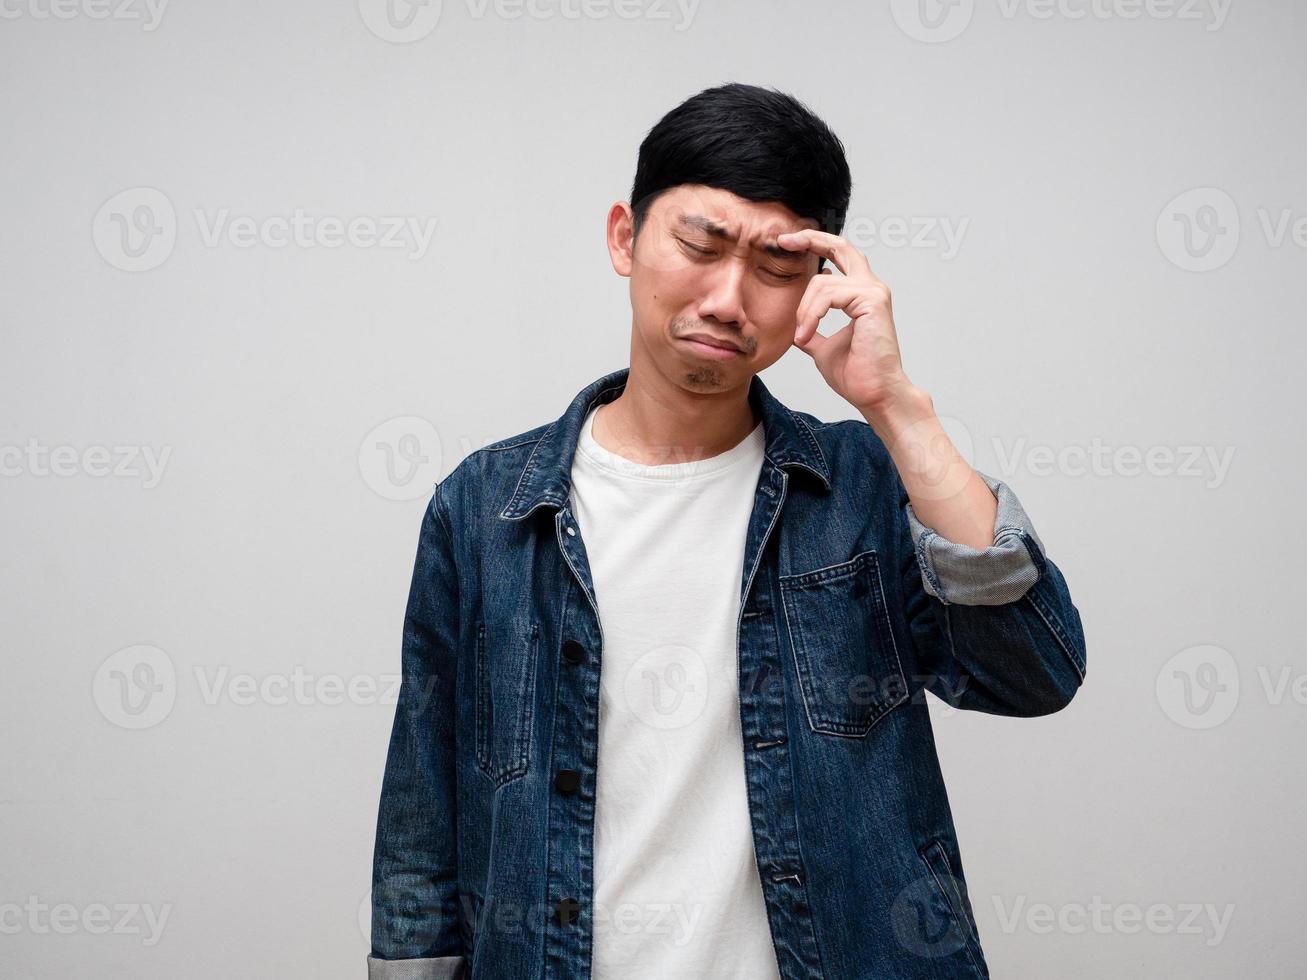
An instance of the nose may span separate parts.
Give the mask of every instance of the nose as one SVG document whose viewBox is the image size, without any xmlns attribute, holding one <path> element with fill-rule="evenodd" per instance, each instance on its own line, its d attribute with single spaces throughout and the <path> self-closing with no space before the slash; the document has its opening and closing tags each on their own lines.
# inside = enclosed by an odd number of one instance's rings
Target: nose
<svg viewBox="0 0 1307 980">
<path fill-rule="evenodd" d="M 729 256 L 716 262 L 705 274 L 705 295 L 697 310 L 698 315 L 705 320 L 713 319 L 731 327 L 741 327 L 746 319 L 743 307 L 743 289 L 747 263 L 734 256 Z"/>
</svg>

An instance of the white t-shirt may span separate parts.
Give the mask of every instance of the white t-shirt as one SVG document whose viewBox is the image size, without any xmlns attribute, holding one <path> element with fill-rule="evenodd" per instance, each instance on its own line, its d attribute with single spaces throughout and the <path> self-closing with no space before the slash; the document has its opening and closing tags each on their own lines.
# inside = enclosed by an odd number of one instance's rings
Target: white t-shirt
<svg viewBox="0 0 1307 980">
<path fill-rule="evenodd" d="M 738 690 L 736 637 L 746 532 L 764 455 L 763 423 L 729 451 L 704 460 L 643 466 L 602 448 L 591 435 L 593 409 L 584 422 L 573 464 L 571 500 L 592 573 L 602 633 L 594 871 L 593 980 L 779 980 L 753 845 L 746 791 Z"/>
</svg>

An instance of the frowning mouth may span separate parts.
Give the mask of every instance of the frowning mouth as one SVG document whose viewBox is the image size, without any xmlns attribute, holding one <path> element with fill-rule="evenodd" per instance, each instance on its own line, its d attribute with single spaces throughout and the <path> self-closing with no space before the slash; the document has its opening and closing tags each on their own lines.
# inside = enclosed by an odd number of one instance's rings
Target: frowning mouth
<svg viewBox="0 0 1307 980">
<path fill-rule="evenodd" d="M 702 355 L 718 359 L 724 359 L 742 356 L 743 352 L 741 348 L 732 341 L 727 340 L 702 333 L 691 333 L 678 338 Z"/>
</svg>

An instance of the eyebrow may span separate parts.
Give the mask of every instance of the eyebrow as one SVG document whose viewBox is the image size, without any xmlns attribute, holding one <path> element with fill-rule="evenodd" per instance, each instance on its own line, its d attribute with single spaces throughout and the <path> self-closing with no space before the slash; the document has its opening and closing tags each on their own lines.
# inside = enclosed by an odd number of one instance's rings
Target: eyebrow
<svg viewBox="0 0 1307 980">
<path fill-rule="evenodd" d="M 681 226 L 689 226 L 716 238 L 728 241 L 736 241 L 735 237 L 731 236 L 725 227 L 702 215 L 681 215 L 680 222 Z M 756 238 L 749 243 L 754 247 L 759 249 L 776 258 L 784 260 L 804 260 L 808 253 L 788 250 L 774 243 L 765 243 Z"/>
</svg>

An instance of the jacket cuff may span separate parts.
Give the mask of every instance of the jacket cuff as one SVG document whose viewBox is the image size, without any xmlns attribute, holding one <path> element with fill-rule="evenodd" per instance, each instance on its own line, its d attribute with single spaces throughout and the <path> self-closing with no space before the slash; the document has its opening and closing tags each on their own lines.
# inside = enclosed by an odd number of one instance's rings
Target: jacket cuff
<svg viewBox="0 0 1307 980">
<path fill-rule="evenodd" d="M 369 955 L 367 960 L 368 968 L 368 980 L 461 980 L 468 975 L 466 959 L 461 956 L 430 958 L 414 958 L 394 960 L 383 960 Z"/>
<path fill-rule="evenodd" d="M 1005 483 L 977 471 L 997 499 L 997 508 L 993 544 L 982 551 L 948 540 L 918 520 L 910 503 L 904 505 L 925 590 L 945 604 L 972 605 L 1001 605 L 1017 601 L 1037 582 L 1043 566 L 1043 546 L 1017 497 Z"/>
</svg>

